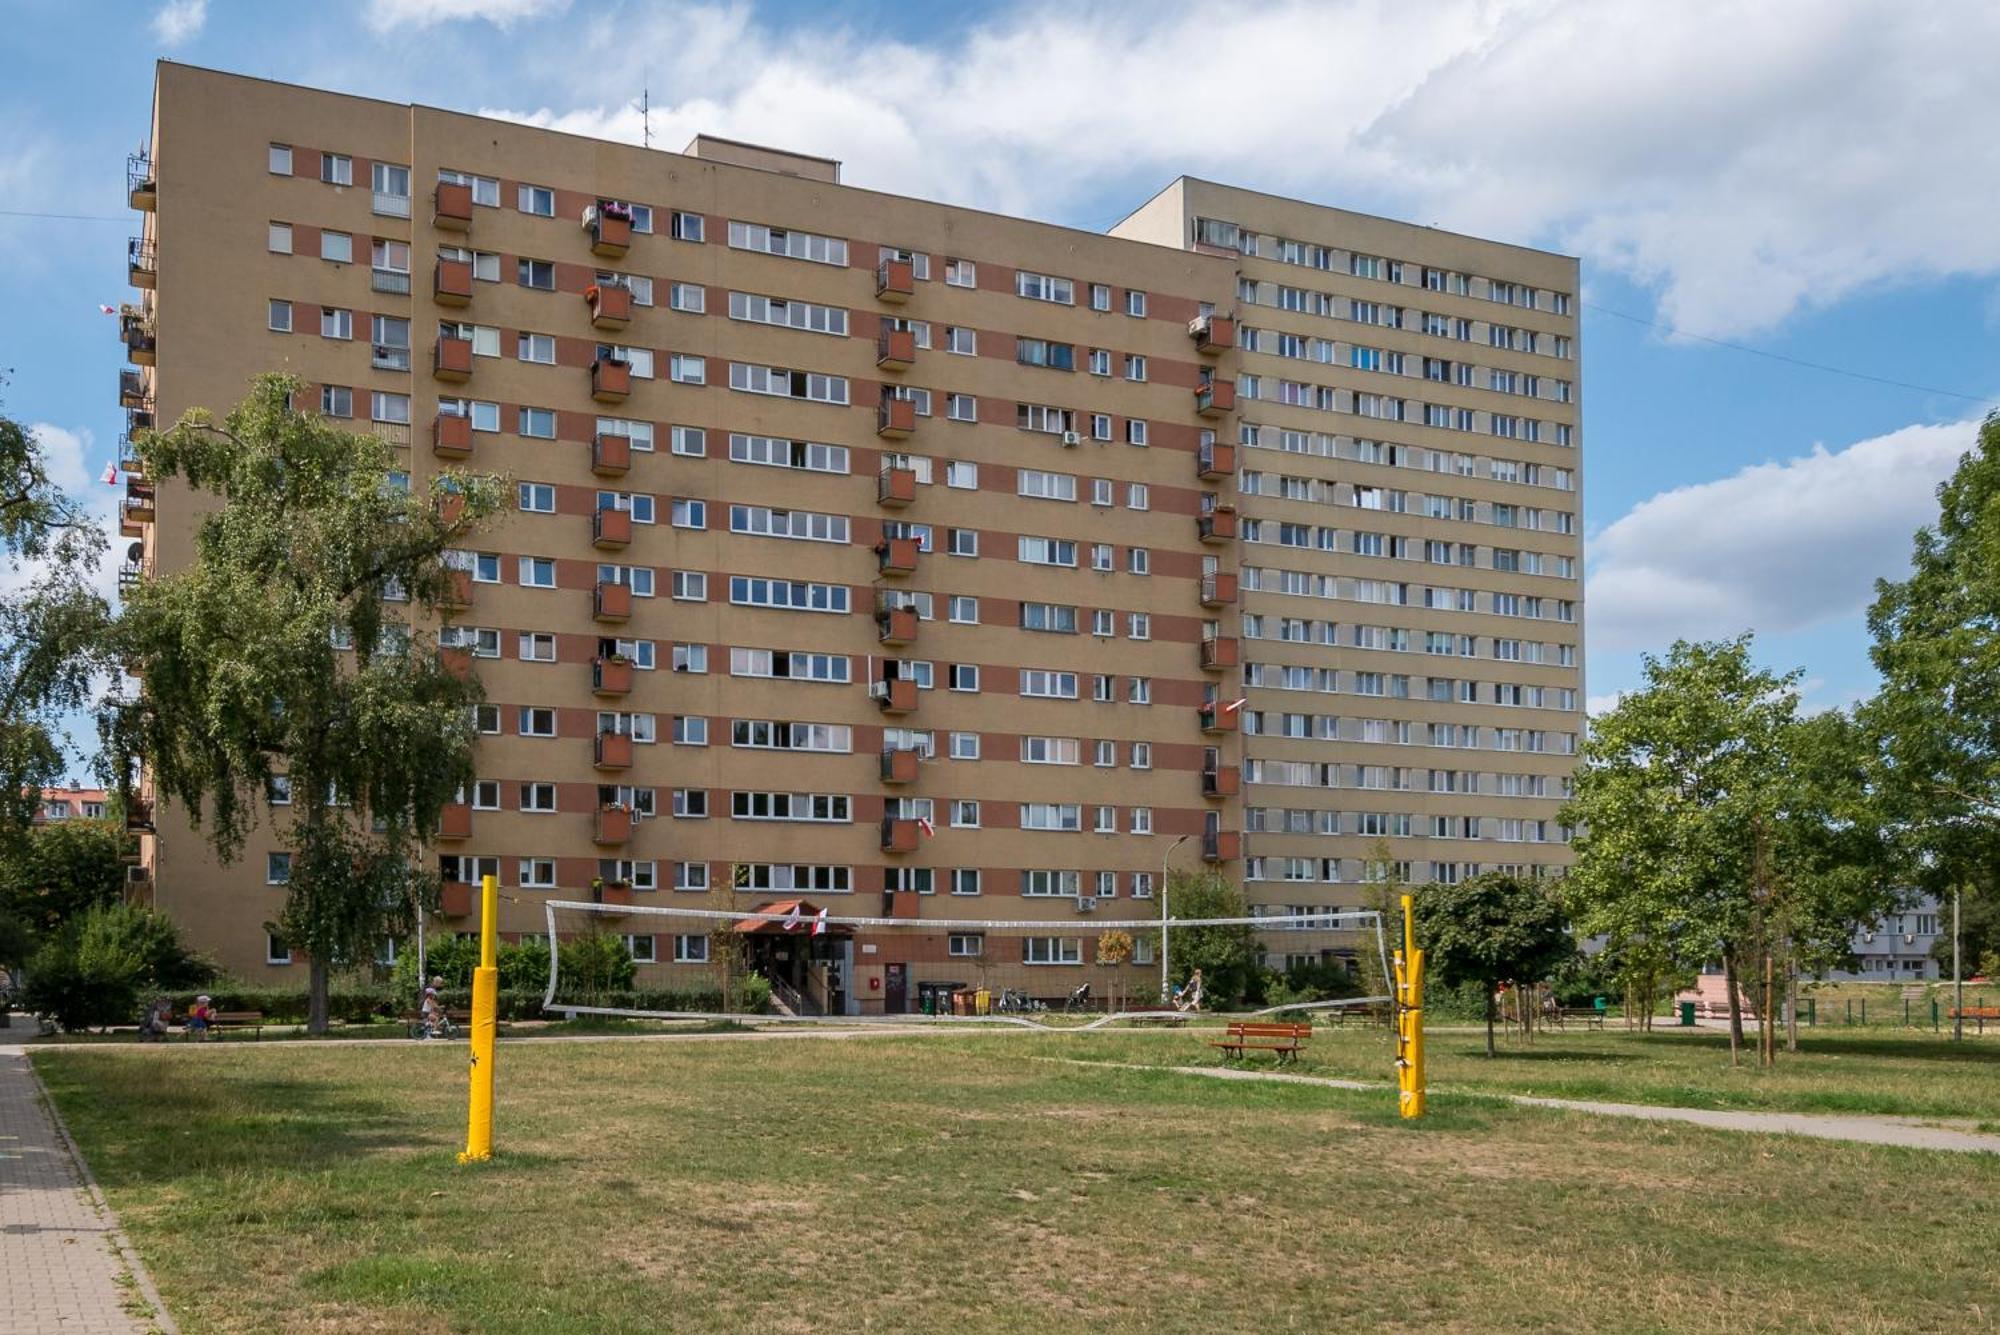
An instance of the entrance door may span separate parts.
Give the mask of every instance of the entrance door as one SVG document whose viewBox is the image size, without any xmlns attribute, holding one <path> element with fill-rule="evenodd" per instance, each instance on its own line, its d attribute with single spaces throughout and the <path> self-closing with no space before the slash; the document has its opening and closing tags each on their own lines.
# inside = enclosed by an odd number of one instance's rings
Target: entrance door
<svg viewBox="0 0 2000 1335">
<path fill-rule="evenodd" d="M 884 1009 L 886 1014 L 902 1014 L 907 1012 L 907 965 L 903 963 L 890 963 L 885 966 Z"/>
</svg>

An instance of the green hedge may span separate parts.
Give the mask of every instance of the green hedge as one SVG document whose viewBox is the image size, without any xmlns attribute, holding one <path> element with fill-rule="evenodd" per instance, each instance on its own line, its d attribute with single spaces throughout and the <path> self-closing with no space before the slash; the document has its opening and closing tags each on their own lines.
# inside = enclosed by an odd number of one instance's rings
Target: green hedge
<svg viewBox="0 0 2000 1335">
<path fill-rule="evenodd" d="M 719 988 L 613 991 L 590 996 L 572 995 L 560 999 L 580 1004 L 639 1010 L 723 1012 L 723 1001 Z M 304 1023 L 307 1011 L 307 995 L 302 991 L 248 987 L 222 983 L 206 990 L 218 1011 L 260 1011 L 273 1023 Z M 329 1016 L 337 1022 L 361 1023 L 415 1013 L 416 999 L 386 987 L 337 987 L 329 993 Z M 498 996 L 498 1019 L 515 1021 L 560 1018 L 543 1009 L 541 989 L 502 989 Z M 753 1014 L 765 1010 L 769 987 L 758 979 L 744 984 L 741 1005 Z M 445 1007 L 455 1010 L 471 1009 L 470 989 L 444 988 L 439 995 Z M 184 1016 L 196 992 L 170 993 L 176 1016 Z"/>
</svg>

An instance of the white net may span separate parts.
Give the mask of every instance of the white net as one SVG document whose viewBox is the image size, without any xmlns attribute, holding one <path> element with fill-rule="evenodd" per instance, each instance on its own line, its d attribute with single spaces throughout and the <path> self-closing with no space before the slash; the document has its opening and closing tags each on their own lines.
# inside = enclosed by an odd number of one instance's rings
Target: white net
<svg viewBox="0 0 2000 1335">
<path fill-rule="evenodd" d="M 1032 919 L 849 915 L 820 900 L 761 896 L 741 907 L 546 902 L 550 973 L 543 1007 L 552 1014 L 669 1019 L 748 1019 L 784 1023 L 979 1023 L 1086 1029 L 1215 1013 L 1285 1015 L 1386 1005 L 1387 952 L 1380 915 L 1373 911 L 1309 911 L 1236 918 L 1172 919 L 1132 916 L 1145 900 L 1116 915 L 1062 904 L 1048 917 Z"/>
</svg>

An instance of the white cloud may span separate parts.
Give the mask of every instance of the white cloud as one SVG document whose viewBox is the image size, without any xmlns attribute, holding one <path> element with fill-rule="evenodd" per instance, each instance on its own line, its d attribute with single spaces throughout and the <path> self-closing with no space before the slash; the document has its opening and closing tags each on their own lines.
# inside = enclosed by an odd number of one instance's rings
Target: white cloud
<svg viewBox="0 0 2000 1335">
<path fill-rule="evenodd" d="M 1116 189 L 1138 199 L 1182 171 L 1508 239 L 1562 247 L 1659 289 L 1665 317 L 1696 333 L 1739 334 L 1877 283 L 2000 271 L 2000 240 L 1983 195 L 1963 183 L 2000 177 L 2000 82 L 1989 75 L 2000 49 L 2000 7 L 1849 0 L 1442 0 L 1417 6 L 1388 0 L 1277 0 L 1233 13 L 1225 42 L 1203 8 L 1036 6 L 1008 10 L 931 48 L 838 26 L 763 23 L 747 5 L 668 5 L 579 25 L 566 105 L 495 112 L 583 133 L 638 140 L 638 111 L 602 99 L 652 83 L 654 144 L 676 149 L 697 129 L 844 159 L 854 184 L 1069 219 Z M 375 0 L 371 12 L 404 15 L 532 10 L 535 1 Z"/>
<path fill-rule="evenodd" d="M 1586 697 L 1585 708 L 1586 715 L 1592 719 L 1604 714 L 1617 707 L 1625 693 L 1620 691 L 1606 694 L 1590 695 Z"/>
<path fill-rule="evenodd" d="M 1587 628 L 1592 652 L 1638 648 L 1662 650 L 1676 637 L 1715 638 L 1749 630 L 1776 632 L 1800 629 L 1863 610 L 1872 597 L 1874 579 L 1904 573 L 1915 528 L 1936 518 L 1935 489 L 1975 441 L 1976 422 L 1914 426 L 1830 452 L 1820 445 L 1803 457 L 1746 467 L 1730 477 L 1662 492 L 1636 506 L 1588 543 Z"/>
<path fill-rule="evenodd" d="M 152 29 L 156 37 L 167 47 L 176 47 L 198 35 L 204 27 L 207 15 L 207 0 L 167 0 L 156 12 L 152 21 Z"/>
<path fill-rule="evenodd" d="M 456 21 L 485 21 L 506 32 L 517 23 L 536 19 L 560 12 L 567 8 L 569 0 L 369 0 L 365 16 L 368 26 L 379 33 L 406 27 L 425 28 Z"/>
</svg>

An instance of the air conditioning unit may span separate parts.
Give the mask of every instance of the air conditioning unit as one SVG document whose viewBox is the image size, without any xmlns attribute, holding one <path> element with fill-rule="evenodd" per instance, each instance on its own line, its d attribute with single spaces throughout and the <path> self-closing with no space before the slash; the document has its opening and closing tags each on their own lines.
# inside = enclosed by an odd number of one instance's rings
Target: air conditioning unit
<svg viewBox="0 0 2000 1335">
<path fill-rule="evenodd" d="M 1089 913 L 1094 911 L 1097 905 L 1096 897 L 1080 896 L 1077 901 L 1077 909 L 1079 913 Z"/>
<path fill-rule="evenodd" d="M 1071 430 L 1063 432 L 1061 436 L 1061 442 L 1066 447 L 1076 447 L 1080 445 L 1082 438 L 1079 432 Z"/>
<path fill-rule="evenodd" d="M 1206 336 L 1211 326 L 1212 315 L 1200 315 L 1189 320 L 1188 331 L 1191 337 L 1202 337 Z"/>
<path fill-rule="evenodd" d="M 891 683 L 885 679 L 870 683 L 869 690 L 870 697 L 876 699 L 883 699 L 889 696 Z"/>
<path fill-rule="evenodd" d="M 1916 938 L 1914 933 L 1905 933 L 1903 939 L 1906 944 L 1913 944 Z"/>
<path fill-rule="evenodd" d="M 1871 931 L 1863 933 L 1862 940 L 1866 943 L 1872 943 L 1875 938 L 1875 933 Z"/>
</svg>

